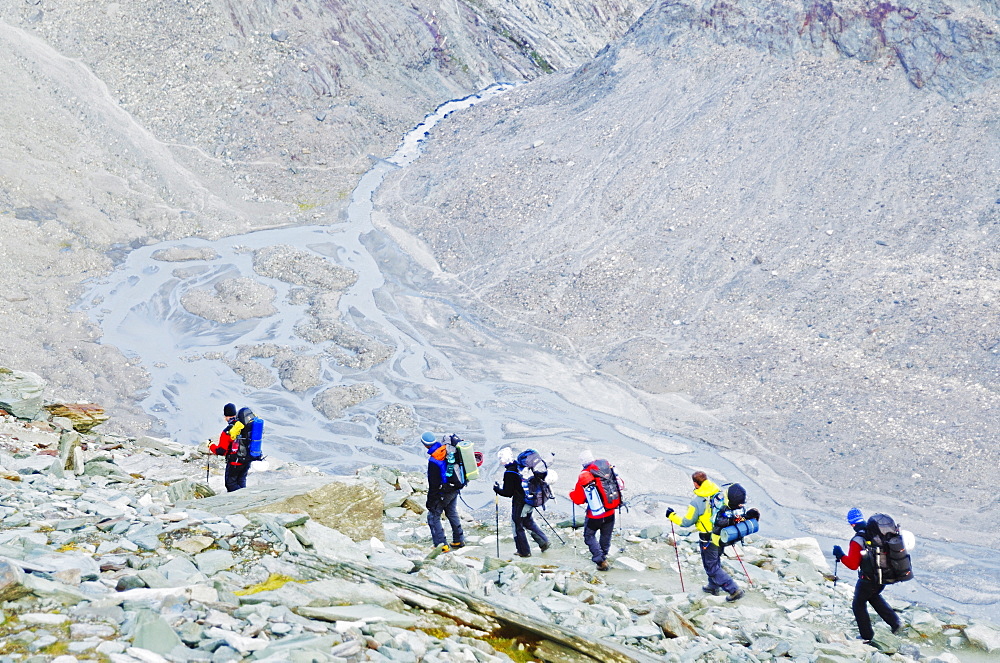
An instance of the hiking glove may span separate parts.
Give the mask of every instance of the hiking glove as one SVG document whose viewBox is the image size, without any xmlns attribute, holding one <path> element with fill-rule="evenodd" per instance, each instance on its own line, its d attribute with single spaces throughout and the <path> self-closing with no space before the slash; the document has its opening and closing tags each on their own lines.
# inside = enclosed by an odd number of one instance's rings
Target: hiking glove
<svg viewBox="0 0 1000 663">
<path fill-rule="evenodd" d="M 500 485 L 496 482 L 495 481 L 493 488 L 494 492 L 498 494 L 500 494 L 501 490 Z"/>
<path fill-rule="evenodd" d="M 842 557 L 845 557 L 843 549 L 839 545 L 835 545 L 833 549 L 833 555 L 838 562 Z"/>
<path fill-rule="evenodd" d="M 669 507 L 666 510 L 665 515 L 668 519 L 675 511 L 673 508 Z"/>
</svg>

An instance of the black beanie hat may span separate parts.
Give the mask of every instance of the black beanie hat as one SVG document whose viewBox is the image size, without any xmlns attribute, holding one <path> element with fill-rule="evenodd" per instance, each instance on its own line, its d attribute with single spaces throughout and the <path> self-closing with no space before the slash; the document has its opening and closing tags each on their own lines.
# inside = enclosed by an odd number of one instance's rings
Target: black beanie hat
<svg viewBox="0 0 1000 663">
<path fill-rule="evenodd" d="M 735 483 L 728 488 L 727 495 L 727 505 L 731 508 L 737 508 L 743 506 L 746 500 L 746 491 L 740 484 Z"/>
<path fill-rule="evenodd" d="M 234 403 L 228 403 L 224 405 L 223 412 L 224 416 L 229 417 L 235 417 L 237 413 L 237 409 Z"/>
</svg>

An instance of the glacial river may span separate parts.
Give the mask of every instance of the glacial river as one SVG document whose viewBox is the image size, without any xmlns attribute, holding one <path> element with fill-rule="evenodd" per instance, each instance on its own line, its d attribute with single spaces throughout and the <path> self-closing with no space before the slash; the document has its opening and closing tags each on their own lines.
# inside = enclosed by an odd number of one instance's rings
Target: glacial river
<svg viewBox="0 0 1000 663">
<path fill-rule="evenodd" d="M 706 445 L 650 428 L 638 414 L 649 408 L 648 396 L 569 364 L 535 346 L 482 329 L 463 307 L 462 292 L 437 283 L 432 295 L 423 290 L 404 251 L 372 224 L 372 197 L 388 172 L 416 160 L 432 129 L 451 113 L 503 93 L 505 86 L 497 86 L 471 97 L 445 103 L 405 136 L 394 154 L 375 163 L 357 184 L 344 223 L 265 230 L 215 241 L 184 239 L 136 249 L 110 276 L 92 285 L 80 305 L 103 330 L 103 342 L 143 361 L 153 384 L 141 406 L 160 421 L 159 434 L 191 444 L 203 444 L 222 428 L 221 407 L 228 401 L 249 405 L 266 421 L 266 453 L 343 474 L 370 462 L 413 469 L 424 467 L 425 455 L 417 439 L 422 429 L 463 434 L 487 454 L 482 479 L 462 493 L 471 508 L 493 510 L 492 480 L 501 476 L 494 452 L 504 444 L 556 453 L 552 464 L 562 476 L 555 491 L 565 495 L 575 478 L 577 451 L 585 446 L 617 463 L 622 474 L 643 478 L 628 485 L 633 511 L 622 516 L 627 524 L 665 523 L 660 502 L 681 508 L 687 501 L 691 468 L 703 468 L 713 477 L 742 482 L 764 515 L 762 533 L 784 537 L 816 535 L 825 550 L 850 538 L 843 516 L 778 505 L 765 490 Z M 323 344 L 311 344 L 295 334 L 295 326 L 306 319 L 306 305 L 288 297 L 292 285 L 254 273 L 252 251 L 274 245 L 290 245 L 355 271 L 360 278 L 339 300 L 344 322 L 394 348 L 392 358 L 366 370 L 347 368 L 332 361 Z M 951 608 L 965 614 L 991 616 L 1000 601 L 1000 564 L 995 551 L 925 539 L 917 548 L 918 580 L 892 590 L 894 596 Z M 322 385 L 300 392 L 287 391 L 278 380 L 267 388 L 251 389 L 227 364 L 243 346 L 265 343 L 322 357 Z M 275 290 L 275 314 L 225 325 L 191 314 L 180 303 L 191 290 L 211 290 L 218 281 L 243 276 L 267 285 Z M 373 383 L 379 394 L 347 409 L 337 420 L 328 420 L 311 405 L 314 396 L 329 386 Z M 404 445 L 377 443 L 378 412 L 393 404 L 412 407 L 419 430 L 407 431 Z M 158 261 L 152 254 L 173 247 L 211 249 L 218 257 L 179 263 Z M 549 515 L 571 512 L 569 501 L 562 496 Z M 649 468 L 680 481 L 656 481 L 648 477 Z M 462 321 L 459 332 L 440 320 Z M 802 525 L 818 521 L 824 525 L 807 532 Z M 853 583 L 852 574 L 841 569 L 842 580 Z M 836 539 L 816 534 L 840 532 Z M 267 369 L 269 360 L 254 359 Z"/>
</svg>

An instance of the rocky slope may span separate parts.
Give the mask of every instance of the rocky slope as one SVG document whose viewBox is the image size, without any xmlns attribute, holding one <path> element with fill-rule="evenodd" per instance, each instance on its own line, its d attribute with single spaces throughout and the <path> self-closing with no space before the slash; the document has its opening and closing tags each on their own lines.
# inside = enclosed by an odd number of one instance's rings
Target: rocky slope
<svg viewBox="0 0 1000 663">
<path fill-rule="evenodd" d="M 0 328 L 10 341 L 0 354 L 9 365 L 31 366 L 71 399 L 102 392 L 117 424 L 134 430 L 148 419 L 132 405 L 147 384 L 142 369 L 113 350 L 95 345 L 94 332 L 81 316 L 71 313 L 82 280 L 106 273 L 125 250 L 164 239 L 195 236 L 217 237 L 275 225 L 336 222 L 370 157 L 390 155 L 401 135 L 441 102 L 472 93 L 497 81 L 520 81 L 584 61 L 626 30 L 646 6 L 634 0 L 600 0 L 583 7 L 571 2 L 303 2 L 288 4 L 218 0 L 131 5 L 105 0 L 34 1 L 0 5 L 0 93 L 5 109 L 0 125 L 0 215 L 7 231 L 0 239 L 0 276 L 6 284 Z"/>
<path fill-rule="evenodd" d="M 433 558 L 422 506 L 425 476 L 369 467 L 350 478 L 325 477 L 304 467 L 279 463 L 253 471 L 246 490 L 212 497 L 221 486 L 220 467 L 212 468 L 206 484 L 206 459 L 201 450 L 167 440 L 76 432 L 69 418 L 25 422 L 6 415 L 0 423 L 0 595 L 2 611 L 0 661 L 110 661 L 117 663 L 176 661 L 480 661 L 768 661 L 977 661 L 1000 649 L 1000 634 L 991 625 L 893 598 L 908 627 L 899 638 L 879 627 L 875 648 L 856 642 L 848 606 L 852 586 L 846 575 L 835 587 L 827 564 L 814 539 L 754 540 L 726 563 L 745 586 L 744 567 L 754 584 L 736 605 L 703 593 L 694 537 L 675 538 L 658 526 L 617 533 L 612 571 L 597 573 L 583 548 L 579 531 L 562 522 L 549 552 L 509 562 L 513 549 L 504 514 L 498 544 L 492 513 L 464 514 L 469 546 Z"/>
<path fill-rule="evenodd" d="M 467 287 L 470 315 L 530 338 L 648 393 L 682 395 L 716 421 L 708 430 L 684 409 L 650 411 L 664 428 L 762 458 L 784 476 L 805 476 L 813 498 L 833 504 L 871 491 L 919 505 L 954 505 L 963 528 L 975 527 L 974 509 L 992 503 L 992 469 L 1000 460 L 991 432 L 998 426 L 998 201 L 995 170 L 1000 160 L 994 109 L 997 103 L 995 5 L 952 1 L 895 5 L 859 2 L 655 3 L 623 38 L 581 68 L 527 85 L 459 117 L 431 141 L 427 154 L 413 167 L 390 178 L 379 197 L 387 227 L 399 226 Z"/>
</svg>

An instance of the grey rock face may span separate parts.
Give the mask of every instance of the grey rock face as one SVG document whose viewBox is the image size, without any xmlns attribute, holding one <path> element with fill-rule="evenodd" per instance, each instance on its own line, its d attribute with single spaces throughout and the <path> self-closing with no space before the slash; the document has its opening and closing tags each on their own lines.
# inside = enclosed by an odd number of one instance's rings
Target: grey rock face
<svg viewBox="0 0 1000 663">
<path fill-rule="evenodd" d="M 30 593 L 29 589 L 25 588 L 24 583 L 24 574 L 19 566 L 7 560 L 0 560 L 0 600 L 7 601 L 15 600 Z"/>
<path fill-rule="evenodd" d="M 33 419 L 40 413 L 42 405 L 42 397 L 47 383 L 35 373 L 2 369 L 0 373 L 0 408 L 21 419 Z"/>
<path fill-rule="evenodd" d="M 166 621 L 158 615 L 149 611 L 142 611 L 139 615 L 133 637 L 133 646 L 163 655 L 167 654 L 182 643 L 179 637 Z"/>
<path fill-rule="evenodd" d="M 355 477 L 318 477 L 310 479 L 303 478 L 281 482 L 274 482 L 269 485 L 249 487 L 235 492 L 191 502 L 179 503 L 179 507 L 198 506 L 224 515 L 242 513 L 288 513 L 302 511 L 307 512 L 314 521 L 334 527 L 356 540 L 363 540 L 374 536 L 382 538 L 381 517 L 383 509 L 381 493 L 373 488 L 373 482 Z"/>
<path fill-rule="evenodd" d="M 675 3 L 656 6 L 642 18 L 657 23 L 657 29 L 644 33 L 642 21 L 632 29 L 639 40 L 658 41 L 679 31 L 700 33 L 721 44 L 739 44 L 786 57 L 807 53 L 821 57 L 831 51 L 866 62 L 882 62 L 901 66 L 912 86 L 933 90 L 952 100 L 959 100 L 972 90 L 996 76 L 1000 58 L 990 9 L 986 3 L 921 1 L 910 2 L 896 6 L 881 5 L 875 2 L 854 0 L 813 5 L 781 1 L 737 6 L 717 2 L 704 5 Z"/>
</svg>

